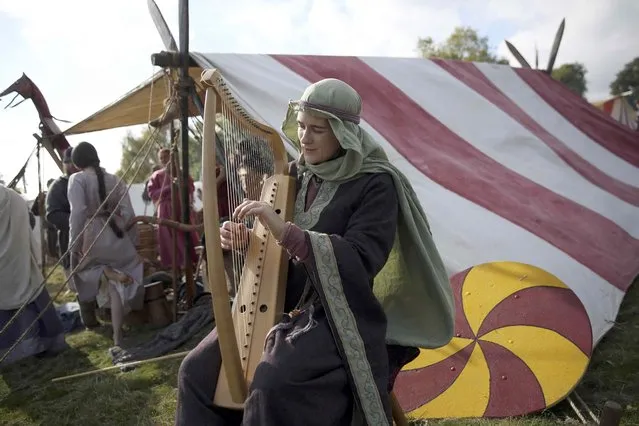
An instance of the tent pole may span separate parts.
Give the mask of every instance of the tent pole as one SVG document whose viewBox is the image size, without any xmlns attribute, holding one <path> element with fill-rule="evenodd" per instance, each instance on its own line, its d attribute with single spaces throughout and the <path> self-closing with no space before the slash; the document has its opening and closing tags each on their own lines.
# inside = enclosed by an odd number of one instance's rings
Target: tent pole
<svg viewBox="0 0 639 426">
<path fill-rule="evenodd" d="M 191 203 L 190 202 L 191 194 L 188 189 L 189 175 L 189 137 L 188 133 L 189 101 L 191 82 L 189 74 L 190 59 L 189 50 L 189 4 L 188 0 L 179 0 L 179 38 L 180 46 L 179 91 L 180 113 L 180 123 L 182 158 L 182 182 L 184 187 L 182 193 L 183 197 L 182 208 L 182 222 L 186 224 L 190 224 Z M 188 309 L 192 306 L 195 291 L 193 278 L 191 252 L 193 245 L 190 232 L 185 232 L 184 235 L 185 240 L 184 269 L 186 284 L 186 295 Z"/>
<path fill-rule="evenodd" d="M 41 149 L 41 144 L 38 139 L 37 146 L 37 152 L 36 154 L 37 158 L 38 180 L 38 188 L 39 190 L 37 199 L 35 201 L 38 205 L 39 219 L 40 229 L 39 229 L 41 248 L 41 272 L 43 276 L 46 276 L 46 268 L 47 248 L 45 240 L 45 209 L 44 196 L 43 198 L 44 191 L 42 183 L 43 177 L 42 179 L 41 157 L 40 153 Z"/>
</svg>

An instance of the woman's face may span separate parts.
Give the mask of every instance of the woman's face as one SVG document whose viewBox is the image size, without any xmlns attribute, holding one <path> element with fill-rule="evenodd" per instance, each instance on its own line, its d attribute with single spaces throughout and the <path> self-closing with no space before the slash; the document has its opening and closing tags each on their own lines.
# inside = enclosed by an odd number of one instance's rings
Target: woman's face
<svg viewBox="0 0 639 426">
<path fill-rule="evenodd" d="M 340 149 L 340 145 L 331 128 L 328 119 L 315 116 L 305 111 L 301 111 L 297 113 L 298 131 L 298 137 L 301 143 L 301 147 L 306 163 L 311 164 L 319 164 L 328 160 L 334 157 Z"/>
<path fill-rule="evenodd" d="M 167 151 L 163 150 L 164 151 L 160 151 L 159 156 L 159 160 L 162 166 L 164 167 L 169 163 L 170 159 L 170 151 L 166 150 Z"/>
</svg>

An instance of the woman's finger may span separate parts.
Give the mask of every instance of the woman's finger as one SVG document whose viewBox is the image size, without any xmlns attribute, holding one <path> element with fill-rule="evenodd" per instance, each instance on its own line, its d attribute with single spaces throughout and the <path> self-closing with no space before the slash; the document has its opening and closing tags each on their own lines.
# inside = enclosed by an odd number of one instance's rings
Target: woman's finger
<svg viewBox="0 0 639 426">
<path fill-rule="evenodd" d="M 249 201 L 249 202 L 242 203 L 236 210 L 237 215 L 236 216 L 237 220 L 242 220 L 247 216 L 248 212 L 252 210 L 254 207 L 255 202 L 253 202 Z"/>
<path fill-rule="evenodd" d="M 246 203 L 247 202 L 244 202 L 237 206 L 233 212 L 232 217 L 237 220 L 238 219 L 242 220 L 241 219 L 241 213 Z"/>
<path fill-rule="evenodd" d="M 245 198 L 243 202 L 238 205 L 234 211 L 233 216 L 239 215 L 242 210 L 244 210 L 248 206 L 259 204 L 261 204 L 259 201 L 251 200 Z"/>
<path fill-rule="evenodd" d="M 228 229 L 222 228 L 220 230 L 220 234 L 221 238 L 231 238 L 232 234 L 232 231 Z"/>
<path fill-rule="evenodd" d="M 252 200 L 245 199 L 236 207 L 235 211 L 239 210 L 240 209 L 244 206 L 253 202 Z"/>
<path fill-rule="evenodd" d="M 249 206 L 246 212 L 246 216 L 257 217 L 262 218 L 262 217 L 266 211 L 266 210 L 263 205 L 259 204 Z"/>
</svg>

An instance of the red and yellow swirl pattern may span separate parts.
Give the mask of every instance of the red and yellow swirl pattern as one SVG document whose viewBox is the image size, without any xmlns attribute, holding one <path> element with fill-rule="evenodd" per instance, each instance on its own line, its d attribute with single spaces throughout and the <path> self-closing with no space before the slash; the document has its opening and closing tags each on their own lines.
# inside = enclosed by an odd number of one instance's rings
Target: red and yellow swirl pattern
<svg viewBox="0 0 639 426">
<path fill-rule="evenodd" d="M 436 350 L 422 350 L 418 358 L 406 365 L 398 377 L 394 388 L 400 404 L 410 418 L 504 417 L 522 415 L 542 410 L 560 401 L 571 392 L 586 371 L 592 350 L 592 331 L 588 316 L 581 302 L 569 288 L 554 276 L 534 266 L 511 262 L 500 262 L 475 266 L 454 276 L 452 280 L 456 309 L 456 335 L 448 345 Z"/>
</svg>

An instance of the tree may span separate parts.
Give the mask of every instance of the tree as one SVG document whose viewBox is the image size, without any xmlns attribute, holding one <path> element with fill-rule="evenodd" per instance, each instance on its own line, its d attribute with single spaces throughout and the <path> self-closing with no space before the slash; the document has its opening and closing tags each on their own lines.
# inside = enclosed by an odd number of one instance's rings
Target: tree
<svg viewBox="0 0 639 426">
<path fill-rule="evenodd" d="M 158 143 L 164 146 L 168 146 L 167 141 L 167 135 L 163 132 L 155 132 L 150 129 L 145 129 L 140 136 L 136 137 L 130 132 L 124 137 L 121 143 L 122 149 L 122 154 L 120 164 L 120 168 L 114 173 L 128 183 L 142 183 L 146 181 L 151 173 L 153 167 L 157 162 Z M 148 153 L 145 148 L 145 144 L 153 133 L 157 143 L 152 141 L 153 145 Z M 136 172 L 139 166 L 139 172 Z M 147 144 L 146 148 L 149 148 Z"/>
<path fill-rule="evenodd" d="M 552 71 L 552 76 L 555 80 L 559 81 L 568 87 L 572 91 L 583 97 L 587 90 L 586 74 L 587 70 L 583 64 L 576 62 L 572 63 L 564 64 Z"/>
<path fill-rule="evenodd" d="M 5 180 L 4 182 L 4 177 L 2 173 L 0 173 L 0 185 L 6 185 Z"/>
<path fill-rule="evenodd" d="M 477 31 L 470 27 L 456 27 L 448 38 L 440 44 L 436 44 L 431 37 L 419 38 L 417 44 L 417 49 L 420 55 L 425 58 L 434 57 L 457 60 L 494 63 L 503 64 L 509 64 L 508 60 L 504 58 L 498 58 L 496 54 L 492 53 L 489 44 L 488 37 L 480 37 Z"/>
<path fill-rule="evenodd" d="M 128 183 L 144 183 L 152 173 L 153 166 L 158 164 L 157 153 L 159 149 L 159 145 L 165 147 L 169 147 L 167 135 L 165 131 L 156 131 L 149 129 L 145 129 L 140 136 L 136 137 L 129 131 L 126 136 L 122 141 L 122 155 L 119 169 L 115 174 Z M 201 141 L 190 136 L 189 141 L 189 173 L 195 180 L 199 179 L 201 167 Z M 145 149 L 145 144 L 152 135 L 156 139 L 149 151 L 148 144 Z M 181 160 L 181 153 L 178 149 L 179 160 Z M 128 169 L 126 175 L 123 174 Z M 140 154 L 137 159 L 138 152 Z M 136 175 L 138 168 L 140 168 Z"/>
<path fill-rule="evenodd" d="M 625 64 L 623 68 L 618 72 L 614 81 L 610 85 L 611 95 L 618 95 L 627 91 L 630 90 L 634 91 L 635 93 L 639 92 L 639 56 Z"/>
</svg>

